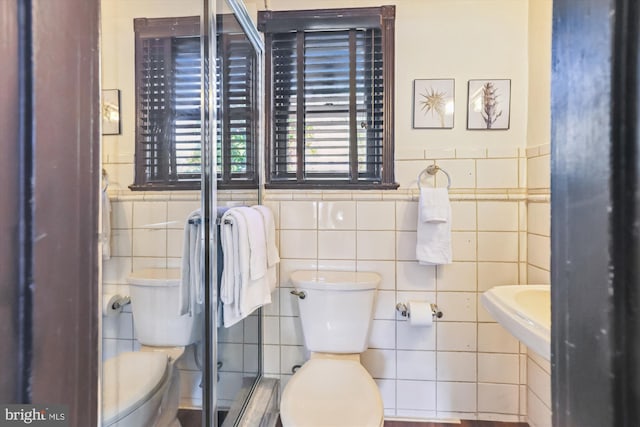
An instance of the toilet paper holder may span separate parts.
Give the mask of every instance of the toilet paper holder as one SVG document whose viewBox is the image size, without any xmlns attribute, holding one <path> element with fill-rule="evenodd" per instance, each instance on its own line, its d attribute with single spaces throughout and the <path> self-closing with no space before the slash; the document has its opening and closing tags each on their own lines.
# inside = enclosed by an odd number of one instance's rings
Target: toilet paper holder
<svg viewBox="0 0 640 427">
<path fill-rule="evenodd" d="M 400 314 L 403 317 L 410 317 L 410 312 L 406 304 L 404 303 L 399 303 L 397 304 L 396 305 L 396 309 Z M 437 319 L 442 318 L 443 314 L 435 303 L 431 303 L 430 305 L 432 313 L 434 320 Z"/>
</svg>

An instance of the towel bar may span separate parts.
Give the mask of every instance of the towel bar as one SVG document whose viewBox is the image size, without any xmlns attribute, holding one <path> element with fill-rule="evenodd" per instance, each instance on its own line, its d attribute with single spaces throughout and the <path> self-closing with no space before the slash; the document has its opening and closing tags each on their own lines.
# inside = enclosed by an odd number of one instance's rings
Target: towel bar
<svg viewBox="0 0 640 427">
<path fill-rule="evenodd" d="M 446 176 L 448 180 L 447 189 L 449 189 L 451 185 L 451 176 L 443 169 L 440 166 L 433 164 L 422 170 L 418 175 L 417 182 L 419 190 L 421 187 L 421 180 L 424 174 L 426 173 L 430 175 L 434 175 L 439 171 L 443 172 Z"/>
</svg>

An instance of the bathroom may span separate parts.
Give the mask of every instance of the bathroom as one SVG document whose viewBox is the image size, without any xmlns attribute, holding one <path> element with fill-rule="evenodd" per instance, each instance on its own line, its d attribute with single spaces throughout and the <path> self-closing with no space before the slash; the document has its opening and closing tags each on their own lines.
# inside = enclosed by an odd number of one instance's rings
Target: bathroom
<svg viewBox="0 0 640 427">
<path fill-rule="evenodd" d="M 478 295 L 494 286 L 508 284 L 549 283 L 549 97 L 551 29 L 551 1 L 494 1 L 486 3 L 397 2 L 396 7 L 395 181 L 400 185 L 397 190 L 267 189 L 258 194 L 252 189 L 217 190 L 217 204 L 256 204 L 258 198 L 274 212 L 280 252 L 279 287 L 262 312 L 262 359 L 264 376 L 278 379 L 282 390 L 292 375 L 292 369 L 307 360 L 297 305 L 288 276 L 295 270 L 375 271 L 381 275 L 368 349 L 361 360 L 381 391 L 386 418 L 491 420 L 528 423 L 534 426 L 550 425 L 550 369 L 547 361 L 531 355 L 483 309 Z M 106 294 L 116 294 L 130 272 L 149 267 L 179 266 L 185 218 L 202 203 L 198 191 L 144 192 L 128 190 L 134 181 L 133 102 L 132 42 L 122 34 L 130 33 L 133 18 L 199 15 L 203 5 L 198 1 L 128 2 L 102 0 L 102 88 L 121 89 L 123 133 L 103 136 L 103 165 L 108 175 L 112 214 L 112 258 L 104 262 L 103 287 Z M 418 173 L 434 162 L 451 176 L 452 233 L 453 263 L 441 266 L 420 266 L 415 260 Z M 511 79 L 511 116 L 508 130 L 476 131 L 466 129 L 467 80 L 489 76 Z M 413 79 L 455 78 L 455 122 L 452 129 L 415 129 L 411 124 Z M 231 373 L 243 371 L 233 361 L 250 359 L 244 342 L 221 337 L 218 406 L 229 408 L 240 386 Z M 103 331 L 103 358 L 136 348 L 129 311 L 117 320 L 107 319 Z M 445 315 L 430 328 L 410 326 L 396 311 L 395 304 L 412 300 L 435 302 Z M 181 371 L 182 408 L 202 408 L 199 370 L 193 367 Z M 300 3 L 268 1 L 270 10 L 344 7 L 340 2 Z M 416 40 L 440 39 L 423 55 L 415 55 Z M 423 179 L 423 186 L 443 186 L 448 182 L 442 173 Z M 478 35 L 486 24 L 495 29 L 488 35 L 493 49 L 478 55 L 488 40 Z M 265 5 L 258 1 L 244 3 L 254 20 Z M 245 326 L 244 334 L 257 335 L 257 323 Z M 380 6 L 373 1 L 358 1 L 353 7 Z"/>
<path fill-rule="evenodd" d="M 373 271 L 381 275 L 367 350 L 360 360 L 377 385 L 383 401 L 385 420 L 437 421 L 484 420 L 540 426 L 551 425 L 551 369 L 548 361 L 532 352 L 498 324 L 485 310 L 479 297 L 493 286 L 551 282 L 550 254 L 551 30 L 551 1 L 395 1 L 395 33 L 394 158 L 396 190 L 357 190 L 300 188 L 217 189 L 203 196 L 198 190 L 130 191 L 135 180 L 132 137 L 135 118 L 132 50 L 125 34 L 132 33 L 133 17 L 206 16 L 203 3 L 156 2 L 151 10 L 136 10 L 142 0 L 118 7 L 118 0 L 103 0 L 101 15 L 102 88 L 120 90 L 120 127 L 117 134 L 102 136 L 102 165 L 111 211 L 110 257 L 102 263 L 102 293 L 128 295 L 127 276 L 143 267 L 180 267 L 183 229 L 189 213 L 210 202 L 209 207 L 263 204 L 273 211 L 280 259 L 277 288 L 268 304 L 242 326 L 240 342 L 216 327 L 205 338 L 205 354 L 224 355 L 217 377 L 203 377 L 196 356 L 192 354 L 195 365 L 181 368 L 181 409 L 232 408 L 239 389 L 231 373 L 251 371 L 257 379 L 276 379 L 282 392 L 291 379 L 293 371 L 308 360 L 290 275 L 297 270 Z M 418 176 L 429 164 L 435 164 L 450 177 L 452 263 L 435 267 L 419 265 L 415 260 Z M 467 130 L 467 83 L 478 78 L 510 80 L 510 118 L 506 130 Z M 450 129 L 422 129 L 412 126 L 414 79 L 453 79 L 455 83 L 455 122 Z M 138 350 L 130 307 L 125 305 L 124 311 L 104 320 L 101 342 L 104 360 L 121 352 Z M 430 326 L 414 326 L 396 310 L 396 304 L 411 301 L 431 301 L 444 314 Z M 249 17 L 256 23 L 260 11 L 345 7 L 344 2 L 271 2 L 245 1 Z M 443 187 L 450 183 L 443 172 L 425 178 L 419 185 Z M 378 7 L 373 1 L 353 1 L 348 7 Z M 238 357 L 243 361 L 235 370 L 224 371 Z M 424 53 L 416 54 L 416 46 L 426 45 Z M 120 21 L 115 12 L 131 14 Z"/>
</svg>

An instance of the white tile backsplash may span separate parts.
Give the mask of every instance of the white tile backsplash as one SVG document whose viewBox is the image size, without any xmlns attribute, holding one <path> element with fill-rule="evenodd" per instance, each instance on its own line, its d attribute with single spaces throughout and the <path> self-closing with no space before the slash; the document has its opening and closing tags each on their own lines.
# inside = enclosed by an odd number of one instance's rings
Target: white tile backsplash
<svg viewBox="0 0 640 427">
<path fill-rule="evenodd" d="M 452 240 L 454 263 L 442 266 L 421 266 L 415 260 L 417 205 L 416 177 L 429 161 L 403 160 L 396 165 L 400 192 L 267 192 L 267 204 L 275 214 L 281 259 L 279 267 L 280 287 L 273 295 L 275 303 L 265 308 L 263 323 L 263 360 L 266 374 L 279 376 L 284 387 L 294 365 L 304 363 L 310 355 L 305 349 L 296 299 L 290 295 L 290 272 L 301 269 L 325 269 L 376 271 L 382 275 L 370 338 L 370 349 L 362 355 L 362 363 L 373 375 L 382 393 L 386 415 L 404 417 L 454 417 L 508 421 L 529 409 L 529 420 L 551 419 L 547 405 L 529 388 L 525 393 L 526 375 L 543 378 L 539 364 L 527 370 L 526 355 L 519 355 L 519 343 L 488 315 L 479 301 L 479 293 L 493 286 L 514 283 L 520 280 L 548 281 L 548 266 L 540 260 L 548 258 L 549 204 L 509 201 L 505 189 L 522 187 L 525 175 L 532 185 L 548 186 L 544 174 L 547 160 L 517 159 L 518 149 L 469 147 L 455 153 L 455 149 L 426 150 L 426 158 L 435 159 L 452 177 Z M 104 282 L 123 283 L 132 269 L 180 262 L 183 218 L 200 204 L 198 200 L 155 201 L 117 201 L 113 203 L 112 225 L 116 242 L 114 257 L 104 263 Z M 395 303 L 418 299 L 436 301 L 446 316 L 431 327 L 415 327 L 396 314 Z M 106 332 L 104 352 L 111 355 L 134 348 L 135 341 L 118 338 L 130 336 L 128 321 L 124 320 Z M 239 347 L 247 330 L 220 328 L 219 341 L 232 346 L 243 369 L 250 348 Z M 446 186 L 446 177 L 441 173 L 424 181 L 425 185 Z M 229 376 L 220 380 L 229 385 L 228 396 L 230 404 L 236 379 Z M 544 378 L 537 383 L 533 384 L 540 395 L 545 388 Z M 144 232 L 164 234 L 164 238 L 147 239 Z M 504 196 L 504 200 L 491 200 L 489 193 Z M 485 192 L 476 198 L 471 192 L 477 188 Z M 531 233 L 547 239 L 531 239 Z"/>
</svg>

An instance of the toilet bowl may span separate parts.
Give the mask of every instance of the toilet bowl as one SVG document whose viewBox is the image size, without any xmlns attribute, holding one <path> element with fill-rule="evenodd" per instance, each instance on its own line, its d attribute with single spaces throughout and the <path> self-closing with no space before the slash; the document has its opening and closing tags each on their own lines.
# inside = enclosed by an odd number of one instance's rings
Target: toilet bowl
<svg viewBox="0 0 640 427">
<path fill-rule="evenodd" d="M 298 297 L 302 327 L 306 348 L 311 351 L 311 358 L 290 379 L 282 394 L 280 410 L 283 427 L 381 427 L 384 421 L 383 402 L 376 383 L 360 362 L 360 354 L 367 349 L 369 332 L 380 276 L 375 273 L 320 271 L 295 271 L 290 278 L 296 290 L 291 293 Z"/>
<path fill-rule="evenodd" d="M 181 278 L 179 269 L 147 269 L 133 274 L 127 279 L 130 287 L 133 317 L 137 340 L 142 344 L 140 351 L 122 353 L 103 362 L 103 382 L 102 427 L 180 427 L 177 415 L 180 398 L 180 378 L 176 363 L 185 352 L 185 346 L 193 344 L 199 339 L 202 318 L 200 313 L 180 315 L 177 304 L 179 288 Z"/>
</svg>

